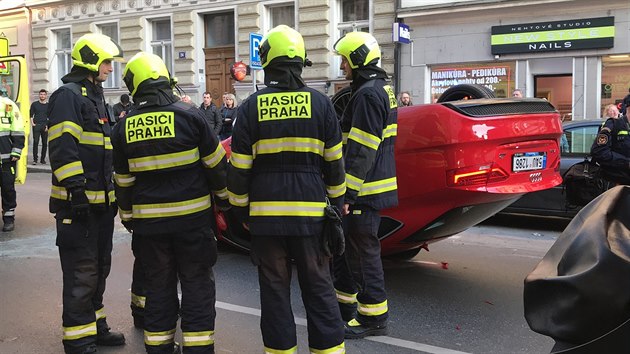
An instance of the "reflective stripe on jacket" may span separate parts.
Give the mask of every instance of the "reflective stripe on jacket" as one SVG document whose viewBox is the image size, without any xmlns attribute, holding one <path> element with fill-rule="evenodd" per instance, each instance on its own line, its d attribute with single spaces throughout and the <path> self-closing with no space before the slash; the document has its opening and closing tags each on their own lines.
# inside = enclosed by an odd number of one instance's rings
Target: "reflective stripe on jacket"
<svg viewBox="0 0 630 354">
<path fill-rule="evenodd" d="M 133 111 L 113 127 L 112 142 L 114 150 L 115 185 L 121 220 L 127 221 L 133 220 L 134 231 L 146 234 L 164 233 L 189 229 L 210 225 L 211 217 L 212 193 L 216 202 L 228 205 L 228 197 L 226 183 L 227 160 L 225 151 L 199 109 L 181 102 L 162 106 L 146 106 Z"/>
<path fill-rule="evenodd" d="M 395 138 L 397 134 L 397 104 L 392 88 L 382 79 L 375 79 L 366 82 L 354 92 L 342 118 L 342 128 L 344 139 L 344 157 L 346 173 L 347 190 L 345 196 L 345 203 L 360 205 L 365 205 L 378 210 L 395 206 L 398 202 L 394 148 Z"/>
<path fill-rule="evenodd" d="M 24 126 L 24 122 L 15 103 L 6 97 L 0 97 L 0 159 L 3 161 L 9 161 L 13 157 L 20 158 L 25 143 Z"/>
<path fill-rule="evenodd" d="M 79 187 L 85 189 L 90 203 L 94 205 L 108 205 L 115 201 L 113 190 L 112 175 L 112 147 L 110 139 L 110 127 L 102 93 L 102 88 L 93 84 L 86 79 L 78 83 L 71 83 L 63 85 L 51 95 L 48 106 L 49 126 L 49 149 L 52 172 L 52 187 L 50 201 L 50 212 L 55 213 L 64 208 L 70 208 L 69 195 L 69 190 Z"/>
<path fill-rule="evenodd" d="M 266 88 L 253 94 L 240 105 L 232 139 L 232 152 L 228 180 L 229 201 L 244 219 L 248 218 L 250 232 L 254 235 L 315 235 L 321 232 L 326 197 L 339 206 L 346 189 L 342 156 L 342 139 L 339 125 L 333 106 L 327 97 L 315 90 L 304 87 L 293 91 L 285 91 L 275 88 Z"/>
</svg>

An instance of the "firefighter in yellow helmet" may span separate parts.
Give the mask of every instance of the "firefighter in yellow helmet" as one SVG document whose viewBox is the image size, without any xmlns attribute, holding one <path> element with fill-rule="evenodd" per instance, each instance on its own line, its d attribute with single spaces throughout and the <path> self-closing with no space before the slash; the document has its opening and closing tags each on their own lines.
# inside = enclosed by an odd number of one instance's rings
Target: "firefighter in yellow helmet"
<svg viewBox="0 0 630 354">
<path fill-rule="evenodd" d="M 227 161 L 225 151 L 200 110 L 180 100 L 173 92 L 174 82 L 161 58 L 153 54 L 141 52 L 130 59 L 124 71 L 123 80 L 133 97 L 135 108 L 113 128 L 112 141 L 114 152 L 115 185 L 121 220 L 139 241 L 140 257 L 145 277 L 146 299 L 144 310 L 144 340 L 147 353 L 172 353 L 178 317 L 180 313 L 184 353 L 214 353 L 215 305 L 215 282 L 212 268 L 217 258 L 216 241 L 211 222 L 213 216 L 212 195 L 220 208 L 229 207 L 226 183 Z M 180 312 L 177 290 L 178 278 L 181 284 L 182 298 Z"/>
<path fill-rule="evenodd" d="M 50 201 L 50 212 L 55 214 L 59 252 L 63 274 L 63 342 L 66 353 L 94 353 L 97 345 L 121 345 L 126 342 L 123 334 L 109 331 L 103 302 L 106 280 L 111 268 L 112 237 L 116 212 L 112 178 L 112 153 L 108 112 L 105 107 L 102 84 L 113 71 L 113 61 L 121 59 L 123 54 L 120 46 L 105 35 L 90 33 L 79 37 L 72 50 L 73 67 L 70 72 L 61 79 L 65 83 L 51 95 L 48 106 L 49 128 L 49 150 L 52 173 L 52 187 Z"/>
<path fill-rule="evenodd" d="M 14 230 L 15 210 L 17 206 L 17 196 L 15 188 L 15 184 L 16 166 L 25 143 L 24 126 L 24 122 L 17 106 L 10 98 L 4 97 L 5 91 L 0 94 L 0 131 L 3 133 L 0 136 L 0 192 L 2 203 L 2 218 L 4 223 L 2 231 L 6 232 Z"/>
<path fill-rule="evenodd" d="M 282 25 L 272 29 L 263 37 L 260 52 L 267 87 L 249 96 L 239 107 L 237 120 L 233 131 L 231 163 L 228 175 L 228 190 L 233 210 L 248 227 L 252 238 L 251 249 L 252 259 L 258 268 L 261 302 L 261 328 L 266 353 L 297 353 L 296 331 L 290 298 L 292 259 L 296 265 L 302 296 L 308 319 L 308 340 L 311 353 L 345 353 L 343 325 L 336 302 L 330 271 L 330 255 L 324 254 L 321 243 L 323 239 L 324 210 L 327 196 L 331 203 L 340 207 L 346 189 L 341 151 L 342 141 L 340 129 L 331 101 L 320 92 L 305 86 L 301 74 L 306 61 L 304 42 L 301 35 L 292 28 Z"/>
<path fill-rule="evenodd" d="M 334 44 L 334 51 L 342 57 L 340 69 L 344 71 L 346 79 L 351 80 L 352 95 L 341 119 L 342 132 L 347 139 L 344 149 L 347 188 L 344 199 L 344 229 L 347 245 L 345 255 L 334 259 L 334 283 L 343 319 L 347 321 L 345 338 L 361 338 L 371 335 L 383 335 L 387 333 L 388 307 L 384 281 L 384 275 L 380 255 L 380 242 L 377 234 L 380 222 L 379 210 L 397 205 L 397 189 L 394 154 L 394 141 L 397 131 L 397 100 L 391 87 L 387 82 L 387 75 L 377 64 L 381 56 L 379 45 L 372 35 L 362 32 L 349 32 Z"/>
</svg>

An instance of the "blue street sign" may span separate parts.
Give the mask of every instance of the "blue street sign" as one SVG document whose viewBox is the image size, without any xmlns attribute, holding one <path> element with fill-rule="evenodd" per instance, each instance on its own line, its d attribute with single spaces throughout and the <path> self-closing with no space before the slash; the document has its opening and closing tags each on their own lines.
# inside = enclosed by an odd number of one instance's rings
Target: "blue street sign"
<svg viewBox="0 0 630 354">
<path fill-rule="evenodd" d="M 250 33 L 250 68 L 256 70 L 262 70 L 262 66 L 259 51 L 259 46 L 262 40 L 263 35 L 256 33 Z"/>
</svg>

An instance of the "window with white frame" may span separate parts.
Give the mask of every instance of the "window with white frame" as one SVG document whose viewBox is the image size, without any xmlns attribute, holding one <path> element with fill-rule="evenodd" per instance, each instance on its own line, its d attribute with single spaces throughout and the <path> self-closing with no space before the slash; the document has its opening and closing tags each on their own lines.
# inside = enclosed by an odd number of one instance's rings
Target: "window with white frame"
<svg viewBox="0 0 630 354">
<path fill-rule="evenodd" d="M 290 27 L 295 28 L 295 7 L 293 3 L 288 4 L 275 4 L 267 6 L 268 18 L 268 29 L 274 28 L 279 25 L 286 25 Z"/>
<path fill-rule="evenodd" d="M 151 29 L 151 37 L 150 44 L 152 53 L 157 55 L 162 58 L 167 68 L 172 75 L 174 75 L 173 66 L 173 53 L 172 40 L 171 19 L 157 19 L 150 21 Z"/>
<path fill-rule="evenodd" d="M 66 28 L 62 29 L 57 29 L 52 31 L 52 40 L 54 44 L 54 55 L 53 62 L 51 66 L 51 82 L 56 82 L 57 86 L 63 85 L 61 78 L 68 73 L 69 73 L 73 65 L 71 56 L 72 52 L 72 45 L 70 28 Z"/>
<path fill-rule="evenodd" d="M 121 67 L 120 62 L 114 61 L 113 64 L 113 74 L 108 76 L 108 78 L 103 84 L 103 88 L 119 88 L 121 85 Z M 117 23 L 108 23 L 106 24 L 101 24 L 97 25 L 99 32 L 111 38 L 115 43 L 119 43 L 119 31 Z"/>
<path fill-rule="evenodd" d="M 234 16 L 233 12 L 226 12 L 224 13 L 215 13 L 204 15 L 205 31 L 205 44 L 206 48 L 209 48 L 225 46 L 233 46 L 235 42 L 234 20 Z"/>
<path fill-rule="evenodd" d="M 338 16 L 339 20 L 337 24 L 337 39 L 340 38 L 347 33 L 355 31 L 370 32 L 369 23 L 369 0 L 338 0 Z M 344 77 L 343 72 L 339 68 L 341 61 L 340 56 L 336 56 L 333 65 L 335 65 L 334 69 L 338 77 Z"/>
</svg>

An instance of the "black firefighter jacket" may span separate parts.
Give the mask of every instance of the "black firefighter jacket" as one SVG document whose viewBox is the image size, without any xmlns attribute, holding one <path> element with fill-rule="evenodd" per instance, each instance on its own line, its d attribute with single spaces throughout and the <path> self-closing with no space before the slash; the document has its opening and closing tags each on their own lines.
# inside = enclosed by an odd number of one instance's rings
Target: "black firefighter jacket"
<svg viewBox="0 0 630 354">
<path fill-rule="evenodd" d="M 49 126 L 49 141 L 50 161 L 53 174 L 50 202 L 50 213 L 56 213 L 65 208 L 70 208 L 69 195 L 69 190 L 79 187 L 84 188 L 91 206 L 103 207 L 115 201 L 112 177 L 112 147 L 110 139 L 110 128 L 102 94 L 102 88 L 85 79 L 76 83 L 71 82 L 62 86 L 51 95 L 48 106 Z"/>
<path fill-rule="evenodd" d="M 212 193 L 217 204 L 229 205 L 226 184 L 226 152 L 199 109 L 185 103 L 177 102 L 164 106 L 150 105 L 135 109 L 115 126 L 112 137 L 112 143 L 114 147 L 114 161 L 116 193 L 121 221 L 133 221 L 133 229 L 140 234 L 152 234 L 167 233 L 209 226 L 212 219 Z"/>
<path fill-rule="evenodd" d="M 304 236 L 319 235 L 322 230 L 327 195 L 333 205 L 340 206 L 346 189 L 342 156 L 342 139 L 338 121 L 333 107 L 329 99 L 317 91 L 306 87 L 289 91 L 268 87 L 251 95 L 239 106 L 238 117 L 233 133 L 228 183 L 230 202 L 241 217 L 248 221 L 251 235 L 284 236 Z"/>
<path fill-rule="evenodd" d="M 344 157 L 346 172 L 347 191 L 345 195 L 345 203 L 353 205 L 362 205 L 378 210 L 395 206 L 398 202 L 394 148 L 395 138 L 397 134 L 397 102 L 392 89 L 383 79 L 373 79 L 363 83 L 357 88 L 353 88 L 353 93 L 350 101 L 342 116 L 342 127 L 344 142 Z"/>
<path fill-rule="evenodd" d="M 620 118 L 610 118 L 604 122 L 591 148 L 591 154 L 595 160 L 602 166 L 605 178 L 610 181 L 621 184 L 630 184 L 630 124 L 625 115 Z"/>
</svg>

